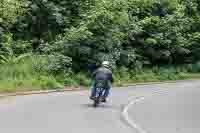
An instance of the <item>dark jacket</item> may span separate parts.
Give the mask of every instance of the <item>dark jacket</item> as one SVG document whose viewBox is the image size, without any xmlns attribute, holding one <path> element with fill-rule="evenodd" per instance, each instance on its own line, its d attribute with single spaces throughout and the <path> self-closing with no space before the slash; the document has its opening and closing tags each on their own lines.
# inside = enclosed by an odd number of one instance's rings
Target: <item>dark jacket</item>
<svg viewBox="0 0 200 133">
<path fill-rule="evenodd" d="M 110 69 L 103 67 L 98 68 L 96 71 L 94 71 L 93 75 L 92 75 L 95 80 L 104 80 L 108 81 L 113 82 L 113 80 L 112 71 Z"/>
</svg>

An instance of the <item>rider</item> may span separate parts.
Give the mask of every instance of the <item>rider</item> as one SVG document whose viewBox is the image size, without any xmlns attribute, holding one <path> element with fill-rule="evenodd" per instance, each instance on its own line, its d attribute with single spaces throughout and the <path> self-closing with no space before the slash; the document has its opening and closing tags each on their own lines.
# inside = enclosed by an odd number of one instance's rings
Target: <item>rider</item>
<svg viewBox="0 0 200 133">
<path fill-rule="evenodd" d="M 101 67 L 97 69 L 97 70 L 93 72 L 92 77 L 94 79 L 93 81 L 92 88 L 92 92 L 90 98 L 91 99 L 93 100 L 96 94 L 96 88 L 95 86 L 98 80 L 102 80 L 106 81 L 106 86 L 104 86 L 105 88 L 105 92 L 103 96 L 103 100 L 101 101 L 106 102 L 106 98 L 108 97 L 110 89 L 111 89 L 111 87 L 113 80 L 112 72 L 111 67 L 109 61 L 103 61 Z"/>
</svg>

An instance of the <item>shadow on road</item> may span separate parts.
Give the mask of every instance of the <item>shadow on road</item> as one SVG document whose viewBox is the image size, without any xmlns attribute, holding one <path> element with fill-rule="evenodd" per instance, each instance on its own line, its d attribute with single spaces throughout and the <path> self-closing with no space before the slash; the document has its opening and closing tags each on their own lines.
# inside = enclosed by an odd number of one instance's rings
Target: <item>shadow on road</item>
<svg viewBox="0 0 200 133">
<path fill-rule="evenodd" d="M 120 110 L 120 106 L 117 106 L 109 104 L 101 104 L 96 108 L 105 109 L 118 110 Z M 94 108 L 92 103 L 88 103 L 86 104 L 82 104 L 80 105 L 84 108 L 92 108 L 97 109 L 95 108 Z"/>
</svg>

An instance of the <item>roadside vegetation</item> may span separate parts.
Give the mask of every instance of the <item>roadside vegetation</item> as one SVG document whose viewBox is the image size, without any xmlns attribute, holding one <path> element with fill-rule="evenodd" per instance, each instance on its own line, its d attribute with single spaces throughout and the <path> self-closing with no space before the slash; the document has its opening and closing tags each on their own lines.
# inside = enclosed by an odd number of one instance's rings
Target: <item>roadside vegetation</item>
<svg viewBox="0 0 200 133">
<path fill-rule="evenodd" d="M 108 60 L 112 63 L 115 80 L 115 85 L 121 85 L 129 83 L 155 81 L 174 80 L 183 79 L 200 78 L 200 3 L 196 0 L 75 0 L 0 0 L 0 92 L 10 92 L 30 90 L 51 89 L 61 89 L 65 86 L 90 86 L 90 74 L 88 69 L 88 65 L 93 64 L 99 65 L 104 60 Z"/>
</svg>

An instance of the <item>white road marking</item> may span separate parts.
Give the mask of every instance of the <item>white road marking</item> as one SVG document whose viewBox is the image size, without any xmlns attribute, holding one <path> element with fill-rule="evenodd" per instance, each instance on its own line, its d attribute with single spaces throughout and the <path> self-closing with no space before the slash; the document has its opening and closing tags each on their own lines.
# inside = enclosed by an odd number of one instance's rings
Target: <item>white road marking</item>
<svg viewBox="0 0 200 133">
<path fill-rule="evenodd" d="M 140 102 L 146 98 L 152 97 L 158 95 L 156 94 L 162 95 L 160 94 L 164 94 L 166 95 L 168 91 L 164 90 L 160 90 L 162 91 L 156 91 L 152 94 L 148 95 L 144 95 L 139 97 L 131 97 L 129 101 L 130 101 L 124 108 L 122 112 L 122 116 L 124 119 L 129 125 L 130 126 L 135 129 L 140 133 L 147 133 L 147 131 L 145 131 L 139 124 L 135 124 L 137 123 L 133 120 L 129 118 L 128 109 L 129 111 L 130 107 L 139 102 Z M 134 100 L 131 100 L 132 99 Z"/>
<path fill-rule="evenodd" d="M 135 129 L 140 133 L 146 133 L 148 132 L 144 130 L 140 125 L 136 124 L 136 122 L 129 118 L 128 111 L 130 107 L 138 102 L 139 102 L 145 99 L 144 97 L 139 97 L 141 98 L 137 98 L 131 101 L 124 109 L 122 113 L 122 115 L 127 123 L 133 128 Z"/>
</svg>

